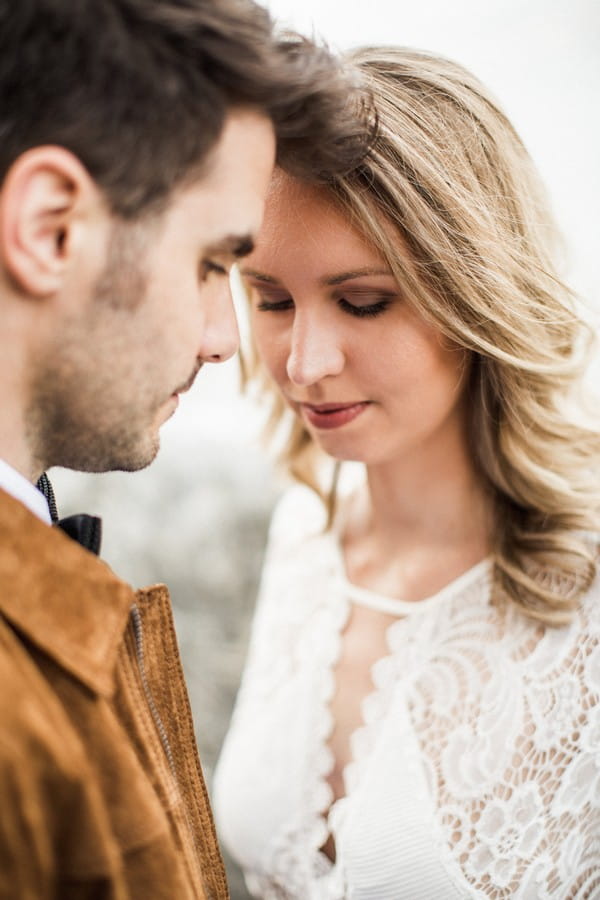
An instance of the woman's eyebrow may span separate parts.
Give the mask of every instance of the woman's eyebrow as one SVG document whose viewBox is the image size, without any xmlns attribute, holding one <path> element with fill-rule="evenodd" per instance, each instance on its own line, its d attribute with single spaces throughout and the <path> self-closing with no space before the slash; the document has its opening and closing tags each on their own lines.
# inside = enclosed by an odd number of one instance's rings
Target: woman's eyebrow
<svg viewBox="0 0 600 900">
<path fill-rule="evenodd" d="M 277 279 L 264 273 L 258 271 L 244 266 L 240 268 L 241 275 L 245 277 L 249 277 L 261 282 L 278 285 L 280 283 Z"/>
<path fill-rule="evenodd" d="M 364 267 L 360 269 L 352 270 L 325 276 L 319 282 L 326 286 L 333 286 L 351 280 L 367 276 L 392 276 L 393 274 L 389 269 L 385 268 Z M 264 283 L 276 285 L 280 283 L 277 279 L 271 276 L 254 269 L 243 267 L 240 272 L 244 277 L 249 277 Z"/>
<path fill-rule="evenodd" d="M 330 276 L 326 276 L 320 281 L 325 285 L 336 285 L 351 280 L 367 276 L 392 276 L 393 273 L 387 268 L 366 267 L 358 269 L 344 272 Z"/>
</svg>

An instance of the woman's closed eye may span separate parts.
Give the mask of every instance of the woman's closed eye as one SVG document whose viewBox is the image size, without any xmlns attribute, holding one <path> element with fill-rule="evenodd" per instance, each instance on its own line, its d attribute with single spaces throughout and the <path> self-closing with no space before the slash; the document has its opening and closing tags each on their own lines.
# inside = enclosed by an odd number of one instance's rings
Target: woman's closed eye
<svg viewBox="0 0 600 900">
<path fill-rule="evenodd" d="M 359 304 L 353 296 L 353 303 L 346 297 L 341 297 L 337 298 L 338 305 L 344 312 L 355 317 L 375 317 L 383 313 L 389 306 L 393 298 L 391 295 L 360 295 L 361 301 L 366 301 L 370 300 L 371 302 L 360 302 Z"/>
<path fill-rule="evenodd" d="M 375 317 L 384 312 L 389 306 L 393 299 L 392 295 L 361 295 L 361 300 L 371 299 L 372 302 L 352 302 L 344 296 L 335 298 L 338 306 L 344 313 L 358 318 Z M 285 312 L 294 308 L 294 300 L 290 297 L 268 297 L 260 295 L 256 309 L 265 312 Z"/>
<path fill-rule="evenodd" d="M 278 298 L 272 298 L 260 297 L 257 306 L 258 311 L 273 312 L 280 312 L 292 309 L 294 305 L 293 301 L 290 297 Z"/>
</svg>

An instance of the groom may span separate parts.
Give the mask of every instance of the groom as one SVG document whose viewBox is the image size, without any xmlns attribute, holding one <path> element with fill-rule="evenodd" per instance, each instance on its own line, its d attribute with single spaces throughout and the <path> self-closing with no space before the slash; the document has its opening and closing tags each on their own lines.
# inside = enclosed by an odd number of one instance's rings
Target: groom
<svg viewBox="0 0 600 900">
<path fill-rule="evenodd" d="M 357 163 L 365 139 L 347 102 L 353 96 L 331 57 L 305 40 L 274 38 L 267 14 L 248 0 L 0 0 L 0 591 L 0 899 L 178 900 L 227 897 L 227 888 L 195 744 L 167 592 L 162 586 L 135 593 L 92 554 L 50 524 L 49 505 L 34 485 L 45 469 L 56 464 L 90 472 L 146 467 L 158 452 L 160 428 L 205 363 L 223 362 L 237 349 L 237 332 L 226 276 L 233 262 L 252 249 L 274 160 L 294 172 L 298 148 L 310 141 L 312 160 L 325 178 Z"/>
</svg>

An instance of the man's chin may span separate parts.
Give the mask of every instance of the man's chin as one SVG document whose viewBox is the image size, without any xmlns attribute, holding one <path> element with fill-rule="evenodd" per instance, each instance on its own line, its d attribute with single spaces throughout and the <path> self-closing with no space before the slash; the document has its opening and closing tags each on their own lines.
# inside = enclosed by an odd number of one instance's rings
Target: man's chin
<svg viewBox="0 0 600 900">
<path fill-rule="evenodd" d="M 83 472 L 99 474 L 114 471 L 136 472 L 149 466 L 155 459 L 160 448 L 160 437 L 157 429 L 150 438 L 141 439 L 136 443 L 130 442 L 128 447 L 112 445 L 103 452 L 97 447 L 94 452 L 64 455 L 59 459 L 53 460 L 52 465 Z"/>
<path fill-rule="evenodd" d="M 160 448 L 160 437 L 158 431 L 154 436 L 152 442 L 147 447 L 138 449 L 138 452 L 130 454 L 122 460 L 121 464 L 112 466 L 111 470 L 116 470 L 132 472 L 139 471 L 149 466 L 155 460 Z"/>
</svg>

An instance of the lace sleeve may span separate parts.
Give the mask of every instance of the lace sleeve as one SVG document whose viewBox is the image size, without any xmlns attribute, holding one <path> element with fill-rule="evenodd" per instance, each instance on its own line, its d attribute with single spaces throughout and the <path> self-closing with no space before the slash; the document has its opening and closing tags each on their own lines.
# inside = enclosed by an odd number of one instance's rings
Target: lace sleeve
<svg viewBox="0 0 600 900">
<path fill-rule="evenodd" d="M 493 613 L 488 622 L 455 616 L 444 644 L 426 674 L 416 682 L 413 697 L 413 712 L 431 788 L 439 810 L 440 842 L 451 849 L 449 867 L 457 867 L 479 896 L 502 900 L 517 898 L 543 900 L 579 900 L 600 896 L 600 590 L 596 583 L 574 623 L 569 628 L 545 629 L 522 619 L 516 612 L 505 617 Z"/>
</svg>

